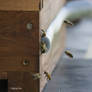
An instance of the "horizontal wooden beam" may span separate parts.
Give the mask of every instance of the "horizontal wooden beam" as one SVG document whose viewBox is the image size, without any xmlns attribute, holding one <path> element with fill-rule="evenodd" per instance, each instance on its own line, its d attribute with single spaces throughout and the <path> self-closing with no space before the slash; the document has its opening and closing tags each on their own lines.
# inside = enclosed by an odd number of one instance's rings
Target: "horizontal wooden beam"
<svg viewBox="0 0 92 92">
<path fill-rule="evenodd" d="M 38 11 L 39 9 L 39 4 L 40 0 L 0 0 L 0 10 L 4 10 L 8 11 L 6 10 L 11 11 Z"/>
</svg>

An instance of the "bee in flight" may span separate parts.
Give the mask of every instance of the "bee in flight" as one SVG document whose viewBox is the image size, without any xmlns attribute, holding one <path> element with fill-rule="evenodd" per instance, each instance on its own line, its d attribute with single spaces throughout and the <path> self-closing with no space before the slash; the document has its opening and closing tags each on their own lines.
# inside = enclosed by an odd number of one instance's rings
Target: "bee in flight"
<svg viewBox="0 0 92 92">
<path fill-rule="evenodd" d="M 72 26 L 74 24 L 72 22 L 68 20 L 64 20 L 64 23 L 68 24 Z"/>
<path fill-rule="evenodd" d="M 47 79 L 50 80 L 51 80 L 51 75 L 47 72 L 45 71 L 44 73 Z"/>
<path fill-rule="evenodd" d="M 71 58 L 73 58 L 73 54 L 72 56 L 71 52 L 67 51 L 65 51 L 65 54 Z"/>
<path fill-rule="evenodd" d="M 36 80 L 41 78 L 41 74 L 39 73 L 35 73 L 37 74 L 32 74 L 33 79 Z"/>
</svg>

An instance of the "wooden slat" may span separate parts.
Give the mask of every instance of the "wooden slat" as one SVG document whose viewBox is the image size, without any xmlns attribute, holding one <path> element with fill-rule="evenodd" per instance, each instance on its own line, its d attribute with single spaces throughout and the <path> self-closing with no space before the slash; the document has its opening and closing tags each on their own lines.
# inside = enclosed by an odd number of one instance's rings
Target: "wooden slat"
<svg viewBox="0 0 92 92">
<path fill-rule="evenodd" d="M 64 25 L 62 29 L 61 27 L 61 31 L 57 34 L 55 39 L 53 41 L 53 45 L 51 49 L 53 49 L 48 53 L 46 54 L 41 56 L 40 59 L 40 71 L 42 74 L 45 70 L 50 73 L 51 73 L 56 65 L 57 62 L 60 56 L 63 51 L 64 47 L 65 36 L 65 32 Z M 50 25 L 51 23 L 57 15 L 64 5 L 65 4 L 65 0 L 43 0 L 43 7 L 41 11 L 40 12 L 40 29 L 42 29 L 46 31 Z M 41 92 L 45 85 L 47 81 L 45 77 L 43 75 L 42 78 L 40 82 L 40 92 Z"/>
<path fill-rule="evenodd" d="M 39 81 L 37 80 L 33 80 L 32 75 L 32 73 L 30 72 L 21 72 L 15 71 L 17 72 L 8 72 L 8 92 L 39 92 Z"/>
<path fill-rule="evenodd" d="M 24 75 L 23 84 L 24 82 L 24 90 L 27 92 L 39 92 L 40 87 L 39 85 L 39 83 L 40 85 L 39 80 L 33 80 L 32 75 L 31 77 L 31 73 L 27 72 L 25 72 Z M 38 71 L 39 73 L 39 70 Z"/>
<path fill-rule="evenodd" d="M 5 80 L 9 79 L 7 77 L 7 72 L 2 72 L 4 71 L 0 72 L 0 80 L 5 79 L 3 80 L 7 79 Z"/>
<path fill-rule="evenodd" d="M 41 54 L 40 60 L 40 64 L 41 64 L 40 68 L 40 72 L 43 73 L 45 71 L 46 71 L 50 74 L 51 74 L 57 63 L 57 62 L 59 59 L 64 49 L 65 37 L 66 37 L 65 34 L 65 28 L 64 25 L 61 29 L 61 31 L 55 35 L 55 38 L 54 38 L 52 47 L 50 52 L 46 54 L 42 55 Z M 42 76 L 40 83 L 40 88 L 41 86 L 40 92 L 41 92 L 47 82 L 46 77 Z"/>
<path fill-rule="evenodd" d="M 49 26 L 58 13 L 63 6 L 64 6 L 65 2 L 65 0 L 43 0 L 43 7 L 40 13 L 40 28 L 46 30 Z"/>
<path fill-rule="evenodd" d="M 30 71 L 30 70 L 35 71 L 37 71 L 35 70 L 39 68 L 39 12 L 6 12 L 2 11 L 1 13 L 0 11 L 0 71 L 17 71 L 15 70 L 20 71 Z M 27 66 L 23 66 L 23 64 L 22 64 L 24 60 L 28 60 L 29 61 L 29 65 Z M 27 28 L 27 24 L 29 23 L 32 23 L 32 29 L 28 30 Z"/>
<path fill-rule="evenodd" d="M 5 10 L 12 11 L 10 10 L 15 11 L 13 10 L 18 11 L 38 11 L 39 9 L 39 4 L 40 0 L 0 0 L 0 10 Z"/>
<path fill-rule="evenodd" d="M 24 88 L 23 85 L 24 87 L 23 80 L 23 72 L 17 72 L 19 71 L 15 72 L 8 72 L 8 92 L 24 92 Z"/>
</svg>

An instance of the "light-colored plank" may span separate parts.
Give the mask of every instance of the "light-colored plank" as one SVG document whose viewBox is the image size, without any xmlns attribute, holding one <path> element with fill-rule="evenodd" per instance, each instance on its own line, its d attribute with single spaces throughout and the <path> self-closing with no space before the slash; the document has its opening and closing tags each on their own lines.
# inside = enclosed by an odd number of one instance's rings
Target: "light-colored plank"
<svg viewBox="0 0 92 92">
<path fill-rule="evenodd" d="M 8 11 L 6 10 L 11 11 L 38 11 L 39 9 L 39 4 L 40 0 L 0 0 L 0 10 L 3 10 Z"/>
<path fill-rule="evenodd" d="M 65 34 L 66 30 L 65 32 L 65 28 L 64 25 L 62 29 L 61 27 L 61 31 L 57 34 L 56 35 L 55 39 L 53 41 L 53 45 L 50 52 L 46 54 L 42 55 L 40 59 L 41 59 L 40 64 L 41 64 L 40 68 L 40 72 L 43 73 L 45 71 L 46 71 L 51 74 L 56 65 L 56 64 L 60 57 L 64 49 L 65 37 L 66 37 Z M 41 92 L 44 87 L 47 81 L 45 77 L 43 75 L 42 78 L 40 82 L 40 84 L 41 90 L 40 88 Z"/>
<path fill-rule="evenodd" d="M 65 2 L 65 0 L 43 0 L 43 7 L 41 11 L 40 12 L 40 28 L 46 30 L 49 26 L 58 13 L 63 6 L 64 6 Z"/>
</svg>

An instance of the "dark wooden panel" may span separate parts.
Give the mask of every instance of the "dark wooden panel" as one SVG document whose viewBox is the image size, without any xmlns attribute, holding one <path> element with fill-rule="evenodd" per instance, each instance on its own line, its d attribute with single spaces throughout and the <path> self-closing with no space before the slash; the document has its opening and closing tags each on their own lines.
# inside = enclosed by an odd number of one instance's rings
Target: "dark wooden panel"
<svg viewBox="0 0 92 92">
<path fill-rule="evenodd" d="M 39 57 L 35 56 L 30 57 L 32 56 L 28 57 L 0 57 L 0 69 L 1 73 L 3 71 L 37 71 L 37 70 L 39 67 Z M 28 65 L 24 65 L 23 63 L 25 60 L 28 61 Z"/>
<path fill-rule="evenodd" d="M 37 69 L 38 69 L 39 65 L 39 12 L 13 12 L 1 11 L 0 14 L 0 71 L 12 71 L 10 70 L 19 71 L 28 71 L 32 70 L 33 71 Z M 22 63 L 25 59 L 29 61 L 31 63 L 27 66 L 23 66 Z M 27 26 L 30 22 L 32 25 L 32 29 L 30 29 L 29 31 Z"/>
<path fill-rule="evenodd" d="M 8 92 L 24 92 L 24 90 L 23 85 L 24 87 L 23 80 L 23 72 L 8 72 Z"/>
<path fill-rule="evenodd" d="M 39 80 L 33 80 L 32 76 L 32 72 L 8 72 L 8 85 L 9 83 L 8 87 L 8 91 L 11 92 L 39 92 Z"/>
<path fill-rule="evenodd" d="M 24 88 L 25 92 L 30 92 L 28 91 L 33 92 L 40 92 L 39 89 L 40 89 L 40 85 L 39 80 L 33 80 L 31 74 L 32 73 L 26 72 L 24 74 L 23 84 L 24 82 Z M 39 71 L 39 70 L 38 69 L 38 71 Z"/>
<path fill-rule="evenodd" d="M 7 72 L 0 72 L 0 80 L 4 80 L 2 79 L 7 80 Z"/>
<path fill-rule="evenodd" d="M 51 74 L 55 67 L 64 49 L 65 37 L 67 36 L 65 35 L 66 33 L 64 24 L 63 26 L 57 34 L 56 33 L 52 43 L 52 47 L 49 53 L 41 55 L 40 60 L 40 71 L 42 74 L 45 70 L 46 71 L 50 74 Z M 40 84 L 41 88 L 41 92 L 42 90 L 47 82 L 47 81 L 46 77 L 42 76 L 41 79 Z"/>
</svg>

